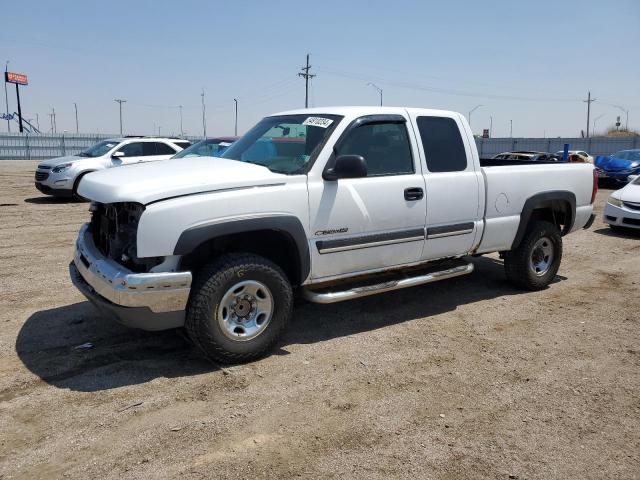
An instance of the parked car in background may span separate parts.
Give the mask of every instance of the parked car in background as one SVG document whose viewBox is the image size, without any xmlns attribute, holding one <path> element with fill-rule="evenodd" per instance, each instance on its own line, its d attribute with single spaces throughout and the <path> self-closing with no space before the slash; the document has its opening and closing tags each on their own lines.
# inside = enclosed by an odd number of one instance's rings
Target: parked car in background
<svg viewBox="0 0 640 480">
<path fill-rule="evenodd" d="M 612 193 L 607 202 L 605 208 L 603 221 L 608 224 L 613 229 L 620 229 L 629 228 L 640 229 L 640 176 L 632 175 L 629 183 L 623 188 Z"/>
<path fill-rule="evenodd" d="M 76 196 L 80 180 L 88 173 L 109 168 L 136 163 L 168 159 L 192 144 L 188 140 L 169 138 L 143 137 L 122 137 L 101 141 L 88 149 L 75 155 L 59 157 L 40 163 L 35 173 L 35 187 L 42 193 L 55 196 L 67 197 Z"/>
<path fill-rule="evenodd" d="M 237 137 L 218 137 L 214 138 L 209 138 L 196 143 L 183 150 L 172 157 L 173 159 L 206 156 L 214 157 L 219 156 L 231 145 L 239 138 Z"/>
<path fill-rule="evenodd" d="M 550 153 L 546 152 L 526 151 L 515 151 L 511 152 L 506 152 L 498 154 L 493 157 L 494 160 L 504 160 L 525 161 L 529 161 L 552 162 L 560 161 L 562 157 L 558 157 L 557 155 Z"/>
<path fill-rule="evenodd" d="M 586 152 L 585 151 L 577 150 L 569 150 L 567 155 L 577 155 L 583 158 L 585 162 L 587 162 L 593 164 L 594 162 L 594 158 Z M 564 152 L 562 150 L 555 153 L 556 157 L 557 155 L 561 161 L 562 160 Z"/>
<path fill-rule="evenodd" d="M 628 177 L 631 175 L 640 175 L 640 149 L 626 150 L 620 151 L 608 157 L 604 156 L 597 157 L 594 163 L 600 179 L 608 179 L 625 183 L 629 181 Z"/>
</svg>

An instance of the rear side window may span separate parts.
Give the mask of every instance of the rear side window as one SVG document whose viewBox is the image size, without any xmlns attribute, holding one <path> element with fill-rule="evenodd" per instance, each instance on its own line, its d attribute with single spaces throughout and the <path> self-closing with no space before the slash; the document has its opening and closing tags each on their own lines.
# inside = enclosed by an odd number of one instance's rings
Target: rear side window
<svg viewBox="0 0 640 480">
<path fill-rule="evenodd" d="M 337 154 L 342 155 L 350 154 L 364 156 L 367 165 L 368 176 L 376 176 L 410 174 L 414 172 L 413 162 L 409 140 L 405 123 L 382 122 L 362 125 L 351 132 L 340 145 Z"/>
<path fill-rule="evenodd" d="M 426 159 L 427 167 L 430 172 L 447 172 L 462 171 L 467 168 L 467 159 L 465 149 L 459 129 L 456 123 L 452 118 L 438 117 L 430 117 L 422 116 L 417 118 L 417 123 Z"/>
<path fill-rule="evenodd" d="M 185 141 L 175 141 L 174 144 L 183 149 L 188 148 L 190 145 L 191 147 L 191 142 Z"/>
<path fill-rule="evenodd" d="M 174 155 L 176 152 L 176 150 L 170 146 L 164 143 L 158 142 L 154 142 L 156 147 L 156 155 Z"/>
</svg>

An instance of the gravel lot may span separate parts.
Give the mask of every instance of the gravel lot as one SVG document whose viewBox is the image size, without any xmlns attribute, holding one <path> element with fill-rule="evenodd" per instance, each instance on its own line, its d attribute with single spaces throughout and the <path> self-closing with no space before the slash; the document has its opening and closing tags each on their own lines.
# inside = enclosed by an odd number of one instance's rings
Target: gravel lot
<svg viewBox="0 0 640 480">
<path fill-rule="evenodd" d="M 565 256 L 556 282 L 544 292 L 519 292 L 506 283 L 498 257 L 475 258 L 476 272 L 466 277 L 346 303 L 324 306 L 300 303 L 284 340 L 272 356 L 250 364 L 221 369 L 203 361 L 176 332 L 149 333 L 129 330 L 101 317 L 70 283 L 67 270 L 78 228 L 88 217 L 88 204 L 50 199 L 37 193 L 31 181 L 36 162 L 0 161 L 0 228 L 0 478 L 110 478 L 292 478 L 541 478 L 640 478 L 640 235 L 615 235 L 598 219 L 590 229 L 565 237 Z M 596 202 L 599 216 L 609 191 L 601 189 Z M 88 341 L 94 348 L 76 349 Z"/>
</svg>

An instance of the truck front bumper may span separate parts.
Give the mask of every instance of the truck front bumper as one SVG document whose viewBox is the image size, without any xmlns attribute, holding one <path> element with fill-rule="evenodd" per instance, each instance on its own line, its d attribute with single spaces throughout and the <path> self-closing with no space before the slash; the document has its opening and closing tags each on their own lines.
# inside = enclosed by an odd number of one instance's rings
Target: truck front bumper
<svg viewBox="0 0 640 480">
<path fill-rule="evenodd" d="M 115 317 L 121 323 L 127 326 L 147 330 L 161 330 L 180 327 L 184 324 L 185 311 L 190 291 L 192 277 L 191 272 L 167 272 L 135 273 L 103 255 L 95 246 L 87 224 L 80 229 L 73 262 L 70 266 L 70 275 L 74 284 L 98 309 Z"/>
</svg>

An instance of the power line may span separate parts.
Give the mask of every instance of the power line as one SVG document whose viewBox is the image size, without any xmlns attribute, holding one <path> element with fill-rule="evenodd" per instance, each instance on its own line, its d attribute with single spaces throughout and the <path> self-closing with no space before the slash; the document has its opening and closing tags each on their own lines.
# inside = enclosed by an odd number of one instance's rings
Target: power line
<svg viewBox="0 0 640 480">
<path fill-rule="evenodd" d="M 402 88 L 425 91 L 450 95 L 494 99 L 530 101 L 567 102 L 577 102 L 581 100 L 577 98 L 530 97 L 510 95 L 491 94 L 443 88 L 417 84 L 406 82 L 395 81 L 387 78 L 377 77 L 374 79 L 382 83 Z M 332 75 L 359 80 L 367 81 L 372 76 L 349 72 L 341 71 L 319 67 L 318 70 Z"/>
</svg>

